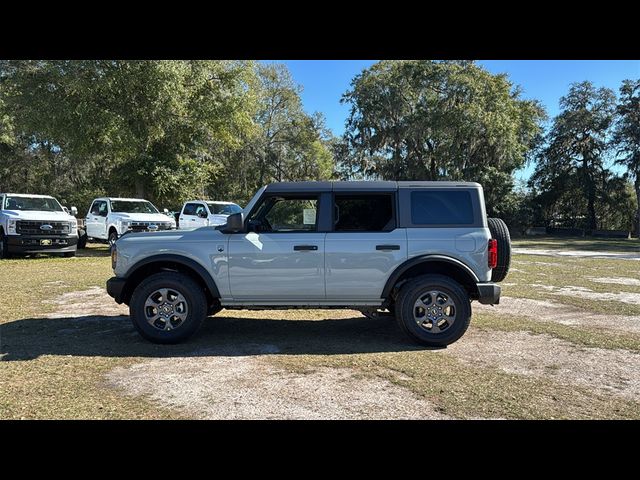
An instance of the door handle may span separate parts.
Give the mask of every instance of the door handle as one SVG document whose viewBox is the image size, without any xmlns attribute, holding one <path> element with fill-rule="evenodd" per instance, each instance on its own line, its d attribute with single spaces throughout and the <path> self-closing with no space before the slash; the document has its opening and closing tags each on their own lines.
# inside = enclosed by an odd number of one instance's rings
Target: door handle
<svg viewBox="0 0 640 480">
<path fill-rule="evenodd" d="M 384 251 L 389 250 L 400 250 L 400 246 L 398 245 L 376 245 L 376 250 L 380 250 Z"/>
<path fill-rule="evenodd" d="M 318 250 L 318 246 L 316 245 L 296 245 L 293 247 L 294 251 L 316 251 Z"/>
</svg>

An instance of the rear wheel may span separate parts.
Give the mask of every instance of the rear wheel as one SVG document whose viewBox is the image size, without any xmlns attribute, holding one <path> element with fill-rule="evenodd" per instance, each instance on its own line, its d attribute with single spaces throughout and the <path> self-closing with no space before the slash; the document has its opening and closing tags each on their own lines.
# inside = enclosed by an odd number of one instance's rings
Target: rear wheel
<svg viewBox="0 0 640 480">
<path fill-rule="evenodd" d="M 435 347 L 443 347 L 456 341 L 467 331 L 471 318 L 471 306 L 469 296 L 462 286 L 447 276 L 441 275 L 424 275 L 408 281 L 401 289 L 396 303 L 397 321 L 403 331 L 416 342 L 425 345 Z"/>
<path fill-rule="evenodd" d="M 183 341 L 195 333 L 202 323 L 207 313 L 207 303 L 203 289 L 192 279 L 184 274 L 171 272 L 165 272 L 152 275 L 139 284 L 134 291 L 130 303 L 130 316 L 136 330 L 146 339 L 154 343 L 167 344 L 173 344 Z"/>
<path fill-rule="evenodd" d="M 508 273 L 510 267 L 511 253 L 511 242 L 508 228 L 504 221 L 498 218 L 487 218 L 488 225 L 492 238 L 497 240 L 498 255 L 497 266 L 492 269 L 491 280 L 493 282 L 499 282 L 505 279 Z"/>
</svg>

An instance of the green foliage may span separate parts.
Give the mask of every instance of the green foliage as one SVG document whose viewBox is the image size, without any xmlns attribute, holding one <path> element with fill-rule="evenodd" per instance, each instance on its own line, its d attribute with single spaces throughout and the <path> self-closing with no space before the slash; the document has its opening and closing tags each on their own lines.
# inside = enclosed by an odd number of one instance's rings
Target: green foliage
<svg viewBox="0 0 640 480">
<path fill-rule="evenodd" d="M 616 110 L 617 121 L 615 126 L 612 143 L 620 157 L 616 162 L 626 166 L 630 177 L 634 180 L 634 188 L 636 200 L 636 233 L 640 238 L 640 80 L 624 80 L 620 90 L 620 100 Z"/>
<path fill-rule="evenodd" d="M 333 161 L 321 116 L 307 114 L 302 110 L 299 87 L 294 84 L 286 68 L 280 65 L 263 66 L 254 62 L 235 61 L 0 61 L 0 188 L 63 195 L 87 207 L 93 192 L 149 198 L 161 205 L 176 208 L 187 198 L 202 197 L 246 201 L 259 186 L 272 181 L 328 178 L 333 173 Z"/>
<path fill-rule="evenodd" d="M 437 180 L 444 179 L 477 181 L 483 183 L 490 213 L 499 213 L 501 198 L 513 188 L 512 171 L 524 165 L 528 153 L 539 139 L 544 111 L 538 102 L 520 99 L 520 91 L 512 86 L 505 75 L 493 75 L 474 63 L 465 61 L 381 61 L 357 76 L 341 101 L 351 105 L 350 115 L 347 121 L 345 139 L 348 146 L 340 145 L 343 154 L 340 169 L 342 177 L 376 178 L 404 180 Z"/>
</svg>

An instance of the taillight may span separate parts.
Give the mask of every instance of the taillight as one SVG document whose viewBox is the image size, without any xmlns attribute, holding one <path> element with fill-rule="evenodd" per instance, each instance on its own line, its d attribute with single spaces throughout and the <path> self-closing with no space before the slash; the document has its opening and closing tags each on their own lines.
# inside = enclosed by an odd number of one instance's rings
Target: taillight
<svg viewBox="0 0 640 480">
<path fill-rule="evenodd" d="M 490 239 L 488 242 L 488 267 L 492 269 L 496 268 L 498 260 L 498 248 L 496 239 Z"/>
</svg>

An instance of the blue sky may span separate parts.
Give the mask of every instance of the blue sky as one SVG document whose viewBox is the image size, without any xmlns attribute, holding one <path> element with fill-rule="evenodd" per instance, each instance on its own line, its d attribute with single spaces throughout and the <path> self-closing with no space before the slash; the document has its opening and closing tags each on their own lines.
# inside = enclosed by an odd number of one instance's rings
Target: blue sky
<svg viewBox="0 0 640 480">
<path fill-rule="evenodd" d="M 478 62 L 493 73 L 507 73 L 512 83 L 522 86 L 524 98 L 534 98 L 541 101 L 550 117 L 557 115 L 559 108 L 559 98 L 567 93 L 570 83 L 586 80 L 592 81 L 597 87 L 606 86 L 617 91 L 623 79 L 640 78 L 640 61 L 586 60 L 483 60 Z M 310 113 L 317 111 L 324 113 L 328 125 L 336 136 L 343 133 L 345 120 L 348 115 L 348 106 L 339 103 L 342 94 L 347 91 L 354 76 L 374 63 L 374 60 L 291 60 L 281 62 L 287 65 L 295 81 L 303 87 L 302 98 L 305 110 Z M 532 170 L 532 166 L 515 175 L 520 178 L 527 178 Z"/>
</svg>

